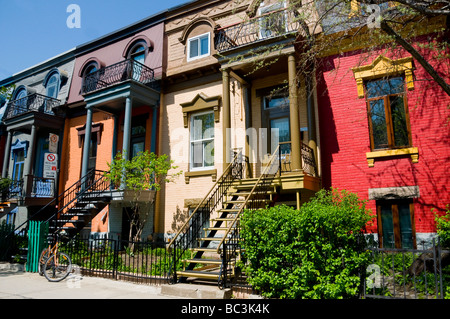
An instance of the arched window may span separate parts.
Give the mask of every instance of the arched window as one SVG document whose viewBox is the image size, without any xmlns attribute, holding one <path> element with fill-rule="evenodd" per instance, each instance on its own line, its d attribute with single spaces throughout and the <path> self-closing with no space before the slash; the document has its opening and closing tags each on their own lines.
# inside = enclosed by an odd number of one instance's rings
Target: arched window
<svg viewBox="0 0 450 319">
<path fill-rule="evenodd" d="M 143 41 L 138 41 L 131 49 L 129 55 L 129 59 L 132 59 L 142 64 L 144 64 L 146 56 L 146 51 L 147 51 L 145 42 Z"/>
<path fill-rule="evenodd" d="M 84 75 L 91 74 L 94 72 L 96 72 L 98 69 L 98 64 L 96 62 L 92 62 L 88 64 L 85 68 L 83 73 Z"/>
<path fill-rule="evenodd" d="M 213 36 L 214 29 L 216 28 L 216 23 L 211 19 L 207 17 L 200 17 L 195 19 L 185 27 L 179 40 L 185 46 L 186 60 L 188 62 L 210 56 L 214 53 L 214 49 L 213 44 L 214 41 Z"/>
<path fill-rule="evenodd" d="M 145 59 L 148 53 L 148 45 L 146 41 L 141 39 L 136 41 L 131 45 L 127 55 L 127 59 L 135 61 L 139 63 L 131 63 L 131 69 L 133 80 L 140 81 L 143 70 L 143 66 L 145 62 Z"/>
<path fill-rule="evenodd" d="M 27 95 L 27 91 L 25 87 L 21 87 L 15 92 L 13 100 L 18 100 L 26 97 Z"/>
<path fill-rule="evenodd" d="M 26 111 L 27 107 L 28 98 L 27 98 L 29 94 L 27 87 L 26 87 L 22 85 L 17 88 L 13 95 L 12 101 L 12 107 L 9 112 L 9 115 L 17 115 L 25 111 Z"/>
<path fill-rule="evenodd" d="M 47 81 L 46 86 L 46 96 L 51 97 L 56 99 L 58 95 L 59 91 L 60 79 L 59 74 L 55 72 L 55 73 L 52 74 Z"/>
<path fill-rule="evenodd" d="M 79 75 L 83 80 L 82 88 L 82 92 L 88 92 L 93 91 L 97 88 L 98 80 L 98 73 L 96 73 L 100 68 L 100 64 L 97 60 L 93 60 L 89 61 L 89 59 L 81 69 Z"/>
</svg>

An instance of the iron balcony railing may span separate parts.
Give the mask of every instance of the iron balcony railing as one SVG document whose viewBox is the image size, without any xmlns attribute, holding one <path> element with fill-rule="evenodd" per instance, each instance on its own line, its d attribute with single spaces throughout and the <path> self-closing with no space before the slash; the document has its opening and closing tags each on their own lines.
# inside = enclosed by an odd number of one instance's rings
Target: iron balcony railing
<svg viewBox="0 0 450 319">
<path fill-rule="evenodd" d="M 306 144 L 302 143 L 301 150 L 302 163 L 302 167 L 305 173 L 311 176 L 318 177 L 318 171 L 313 149 Z M 291 141 L 287 142 L 280 142 L 279 154 L 280 160 L 280 171 L 283 173 L 287 172 L 291 172 Z"/>
<path fill-rule="evenodd" d="M 42 198 L 55 198 L 55 179 L 51 178 L 45 178 L 28 175 L 28 187 L 32 188 L 27 190 L 27 196 L 31 197 Z"/>
<path fill-rule="evenodd" d="M 116 84 L 129 80 L 133 80 L 147 86 L 152 86 L 154 79 L 154 70 L 132 59 L 128 59 L 93 72 L 84 76 L 82 87 L 82 94 L 85 94 L 107 88 Z"/>
<path fill-rule="evenodd" d="M 247 21 L 216 29 L 215 42 L 215 47 L 218 52 L 222 52 L 261 41 L 289 35 L 297 32 L 300 28 L 300 24 L 294 13 L 284 9 L 271 12 L 251 19 Z"/>
<path fill-rule="evenodd" d="M 60 110 L 55 107 L 60 106 L 61 102 L 60 100 L 36 93 L 34 93 L 20 99 L 14 100 L 8 103 L 8 108 L 6 112 L 6 119 L 8 119 L 29 112 L 38 112 L 52 115 L 56 115 L 61 116 L 62 114 Z"/>
</svg>

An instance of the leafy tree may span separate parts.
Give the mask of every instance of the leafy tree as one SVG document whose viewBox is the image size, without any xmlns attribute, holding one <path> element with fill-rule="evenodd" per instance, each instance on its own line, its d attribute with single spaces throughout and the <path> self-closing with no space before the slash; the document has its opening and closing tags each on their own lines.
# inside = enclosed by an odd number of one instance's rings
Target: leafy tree
<svg viewBox="0 0 450 319">
<path fill-rule="evenodd" d="M 304 78 L 312 89 L 314 74 L 320 67 L 322 62 L 321 58 L 333 54 L 341 54 L 347 51 L 358 50 L 361 54 L 360 64 L 367 63 L 368 57 L 375 52 L 382 50 L 386 53 L 390 52 L 393 56 L 402 54 L 406 51 L 423 67 L 430 77 L 415 80 L 428 81 L 433 81 L 439 85 L 443 91 L 450 95 L 450 85 L 448 81 L 450 74 L 449 60 L 450 56 L 450 47 L 448 25 L 450 13 L 450 0 L 403 0 L 399 1 L 377 0 L 276 0 L 287 4 L 287 11 L 296 15 L 292 22 L 298 23 L 299 27 L 294 42 L 298 56 L 298 71 L 299 79 Z M 286 44 L 272 45 L 259 50 L 250 50 L 255 60 L 252 72 L 276 62 L 265 58 L 269 53 L 279 51 L 286 45 L 292 45 L 292 41 Z M 252 8 L 248 11 L 250 18 L 254 18 L 257 14 L 256 8 L 264 1 L 253 2 Z M 425 44 L 421 44 L 416 41 L 419 36 L 423 36 L 423 28 L 426 27 L 427 40 Z M 278 24 L 274 23 L 272 33 L 277 33 Z M 238 61 L 244 55 L 237 55 L 233 58 Z M 272 16 L 280 15 L 280 11 L 273 11 Z M 443 22 L 439 23 L 432 23 L 442 18 Z M 265 19 L 271 19 L 269 14 Z"/>
<path fill-rule="evenodd" d="M 150 216 L 151 209 L 154 205 L 156 196 L 156 192 L 160 190 L 162 183 L 171 182 L 182 172 L 179 172 L 169 175 L 169 171 L 177 169 L 177 166 L 173 166 L 173 161 L 169 160 L 167 155 L 164 154 L 159 156 L 150 152 L 147 151 L 139 153 L 130 160 L 124 153 L 118 153 L 112 163 L 108 163 L 109 170 L 105 175 L 111 183 L 118 189 L 132 191 L 133 197 L 130 202 L 131 212 L 129 216 L 130 224 L 129 241 L 139 241 L 145 226 Z M 146 191 L 154 191 L 155 195 L 148 201 L 143 202 L 139 200 L 140 195 Z"/>
</svg>

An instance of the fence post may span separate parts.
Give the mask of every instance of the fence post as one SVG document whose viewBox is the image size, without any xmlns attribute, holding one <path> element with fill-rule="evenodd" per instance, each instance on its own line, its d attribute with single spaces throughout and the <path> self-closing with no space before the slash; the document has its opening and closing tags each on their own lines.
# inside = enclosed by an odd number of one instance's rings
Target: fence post
<svg viewBox="0 0 450 319">
<path fill-rule="evenodd" d="M 118 278 L 118 258 L 120 243 L 120 239 L 116 239 L 118 240 L 113 240 L 114 249 L 113 266 L 113 273 L 112 275 L 115 280 L 119 279 Z"/>
<path fill-rule="evenodd" d="M 29 239 L 28 244 L 28 250 L 26 268 L 26 272 L 38 272 L 39 268 L 39 261 L 40 253 L 43 249 L 47 243 L 48 229 L 48 222 L 30 221 L 29 225 L 28 236 Z"/>
</svg>

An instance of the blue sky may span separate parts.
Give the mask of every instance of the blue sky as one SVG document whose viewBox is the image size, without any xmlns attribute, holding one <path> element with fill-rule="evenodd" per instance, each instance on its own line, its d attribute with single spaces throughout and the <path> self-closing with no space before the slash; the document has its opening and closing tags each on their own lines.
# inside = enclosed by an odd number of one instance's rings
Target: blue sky
<svg viewBox="0 0 450 319">
<path fill-rule="evenodd" d="M 188 0 L 72 0 L 0 0 L 0 81 L 14 74 L 82 44 L 102 36 L 167 9 L 191 1 Z M 69 28 L 66 21 L 74 11 L 66 12 L 69 4 L 77 4 L 81 10 L 80 18 L 81 28 Z"/>
</svg>

